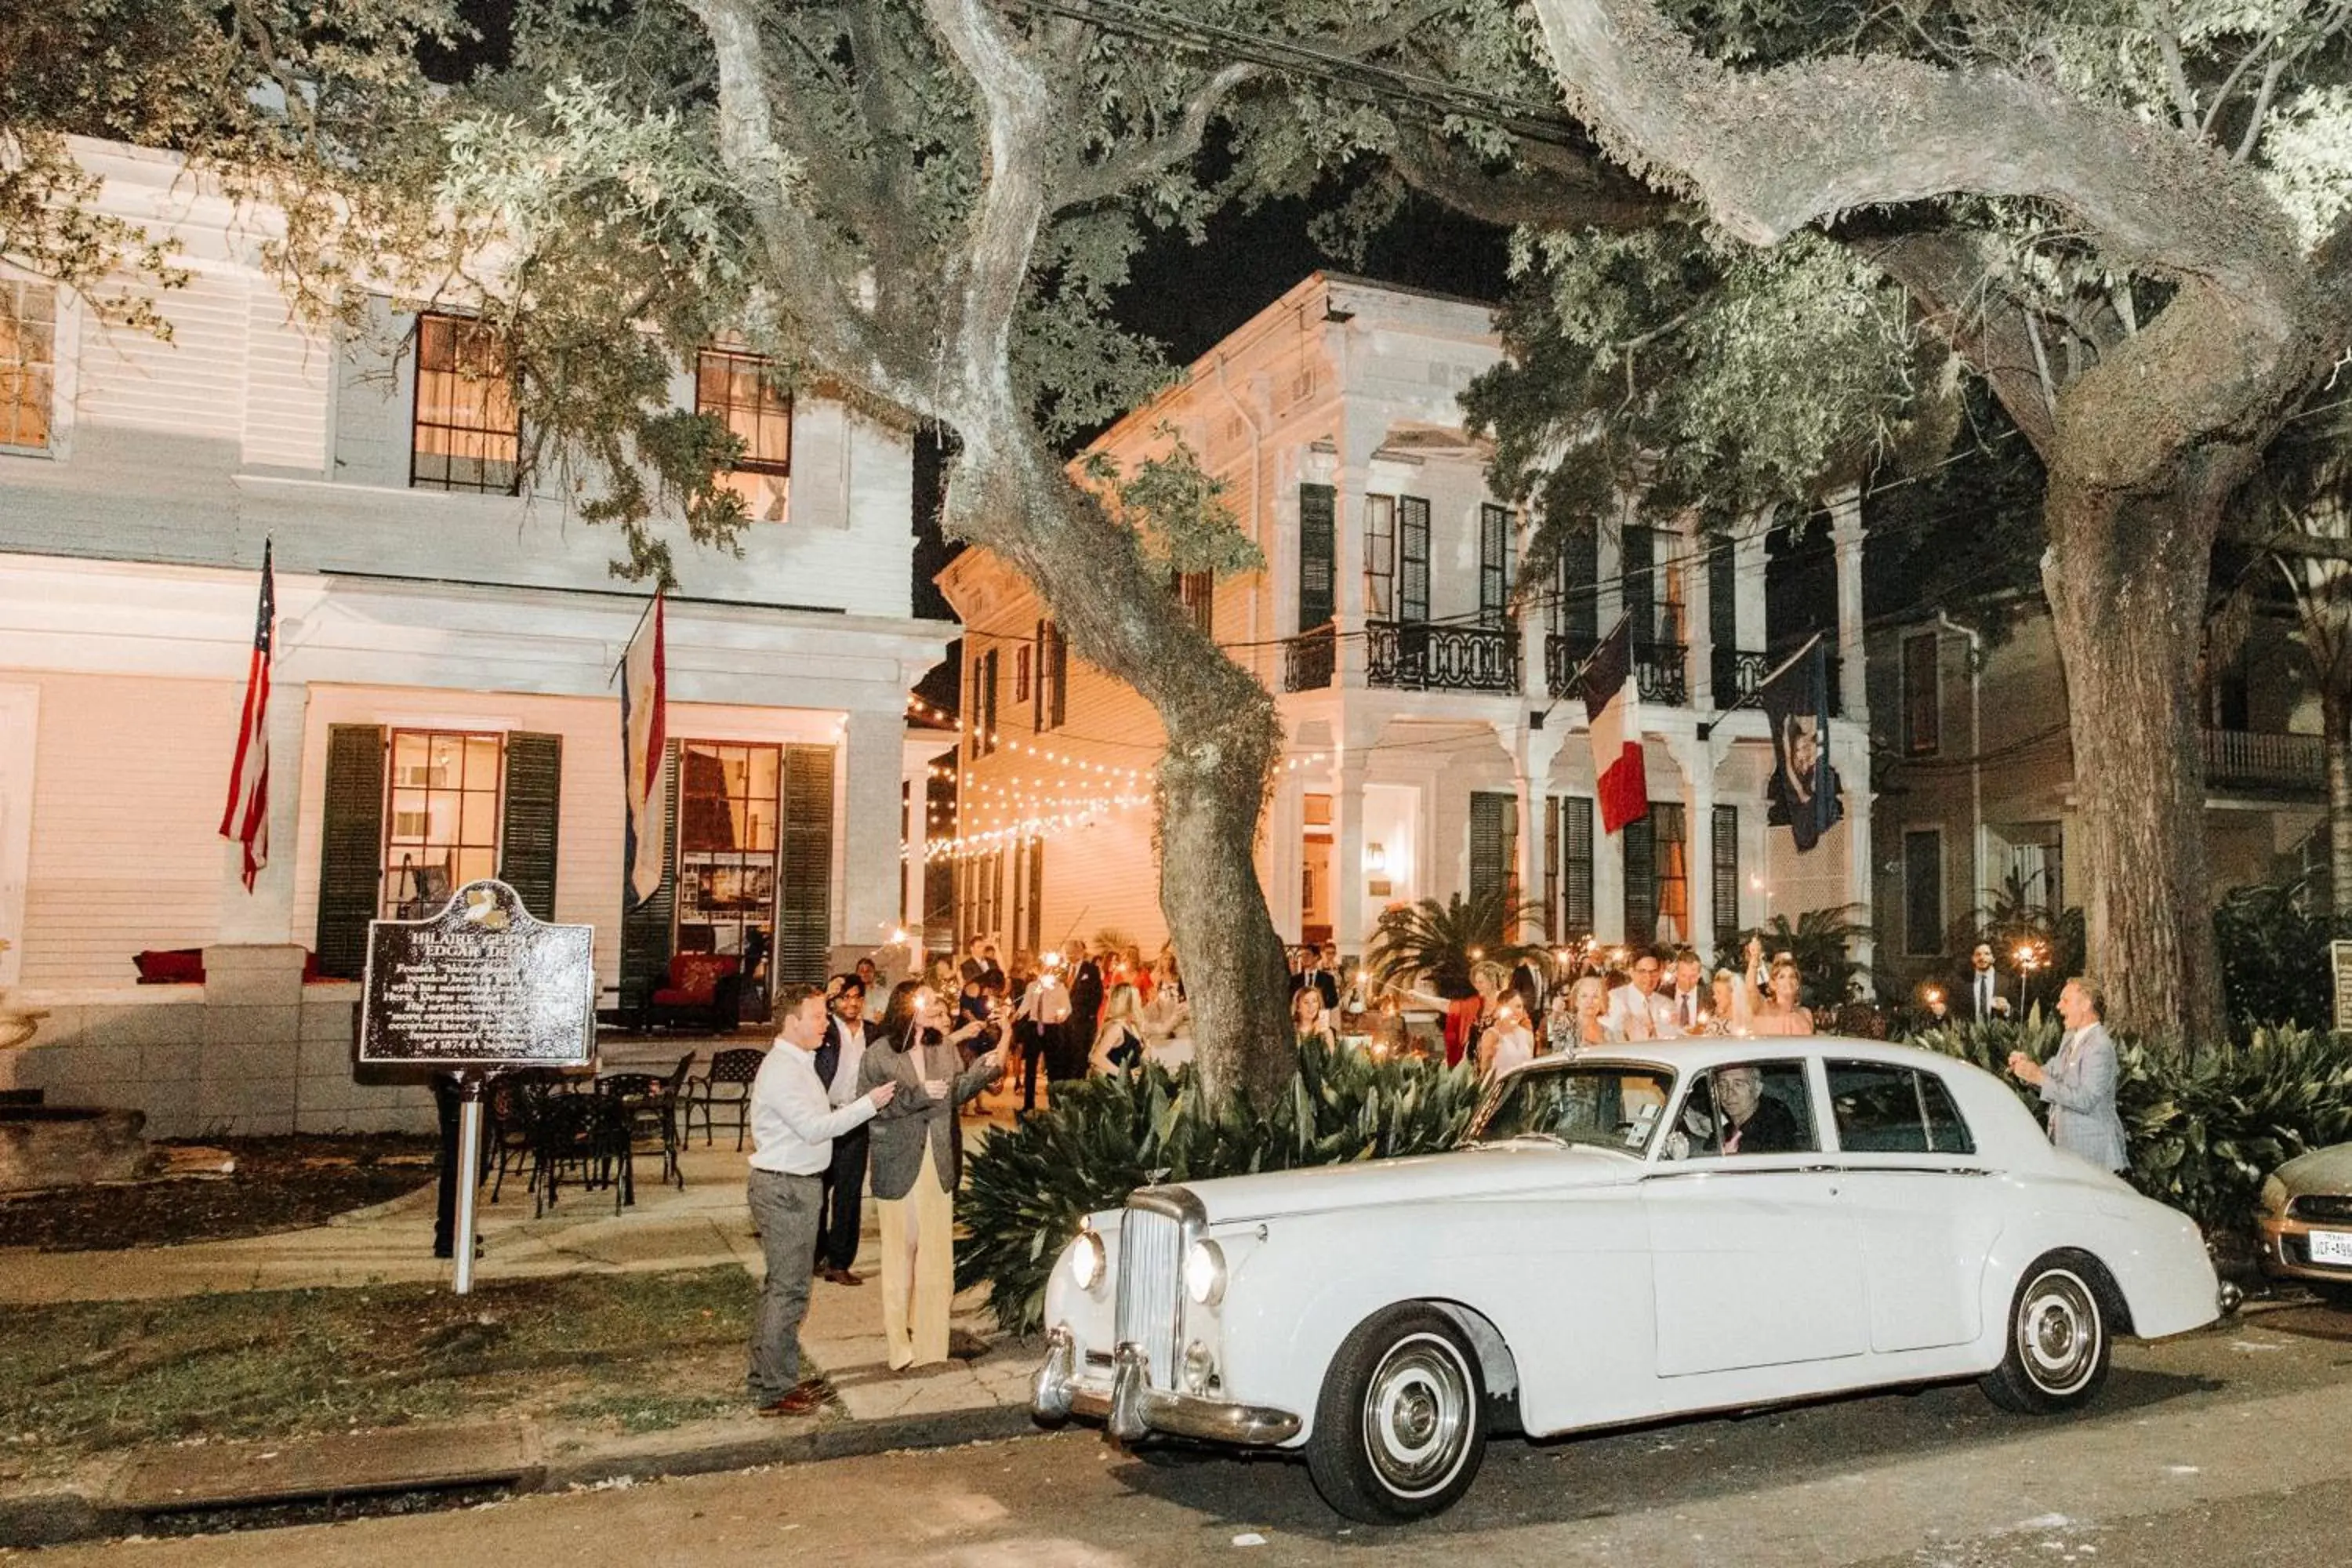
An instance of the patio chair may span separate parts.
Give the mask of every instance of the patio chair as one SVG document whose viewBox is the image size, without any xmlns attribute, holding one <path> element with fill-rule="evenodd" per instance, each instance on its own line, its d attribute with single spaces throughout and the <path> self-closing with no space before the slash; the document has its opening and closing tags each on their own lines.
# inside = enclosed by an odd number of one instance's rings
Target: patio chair
<svg viewBox="0 0 2352 1568">
<path fill-rule="evenodd" d="M 737 1151 L 740 1152 L 748 1127 L 748 1113 L 751 1086 L 766 1054 L 758 1048 L 738 1047 L 716 1051 L 704 1073 L 689 1080 L 686 1087 L 686 1133 L 690 1136 L 695 1113 L 699 1110 L 706 1135 L 706 1148 L 713 1142 L 716 1114 L 728 1113 L 737 1132 Z"/>
<path fill-rule="evenodd" d="M 651 1138 L 659 1141 L 663 1157 L 662 1180 L 685 1186 L 678 1163 L 677 1095 L 695 1056 L 689 1051 L 667 1079 L 652 1073 L 628 1072 L 607 1075 L 597 1081 L 597 1092 L 610 1102 L 609 1112 L 619 1120 L 622 1131 L 617 1136 L 625 1138 L 633 1152 L 638 1140 Z"/>
<path fill-rule="evenodd" d="M 572 1091 L 565 1088 L 550 1086 L 526 1089 L 536 1100 L 529 1115 L 532 1131 L 535 1216 L 556 1203 L 566 1170 L 573 1172 L 583 1190 L 609 1184 L 614 1188 L 615 1214 L 635 1196 L 626 1118 L 618 1112 L 618 1102 L 600 1093 Z"/>
</svg>

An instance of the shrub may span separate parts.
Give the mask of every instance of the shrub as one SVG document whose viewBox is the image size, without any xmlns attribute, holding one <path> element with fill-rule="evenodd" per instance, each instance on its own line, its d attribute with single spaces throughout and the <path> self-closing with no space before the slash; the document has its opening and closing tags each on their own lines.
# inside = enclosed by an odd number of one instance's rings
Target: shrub
<svg viewBox="0 0 2352 1568">
<path fill-rule="evenodd" d="M 2227 1008 L 2231 1016 L 2263 1023 L 2319 1028 L 2331 1022 L 2332 994 L 2327 942 L 2338 933 L 2336 921 L 2305 908 L 2306 895 L 2302 884 L 2242 887 L 2231 889 L 2216 907 L 2213 918 Z"/>
<path fill-rule="evenodd" d="M 1087 1214 L 1119 1205 L 1139 1186 L 1432 1152 L 1454 1146 L 1479 1101 L 1481 1082 L 1467 1064 L 1451 1068 L 1413 1057 L 1381 1058 L 1310 1041 L 1302 1047 L 1289 1094 L 1265 1110 L 1240 1100 L 1216 1113 L 1202 1105 L 1192 1072 L 1148 1064 L 1131 1076 L 1097 1078 L 1057 1087 L 1051 1110 L 992 1137 L 968 1162 L 968 1184 L 958 1204 L 968 1236 L 958 1254 L 958 1289 L 989 1280 L 995 1319 L 1007 1332 L 1032 1332 L 1041 1326 L 1050 1269 Z"/>
<path fill-rule="evenodd" d="M 2210 1235 L 2242 1234 L 2252 1222 L 2262 1181 L 2274 1167 L 2306 1150 L 2352 1139 L 2352 1037 L 2301 1029 L 2255 1027 L 2243 1043 L 2226 1041 L 2190 1051 L 2177 1041 L 2118 1040 L 2118 1108 L 2132 1163 L 2128 1177 L 2138 1190 L 2191 1215 Z M 2062 1031 L 2036 1013 L 2024 1021 L 1958 1026 L 1913 1036 L 1911 1043 L 1966 1059 L 2006 1078 L 2006 1058 L 2013 1048 L 2044 1060 L 2055 1050 Z M 2018 1084 L 2020 1097 L 2042 1120 L 2045 1110 L 2036 1091 Z"/>
</svg>

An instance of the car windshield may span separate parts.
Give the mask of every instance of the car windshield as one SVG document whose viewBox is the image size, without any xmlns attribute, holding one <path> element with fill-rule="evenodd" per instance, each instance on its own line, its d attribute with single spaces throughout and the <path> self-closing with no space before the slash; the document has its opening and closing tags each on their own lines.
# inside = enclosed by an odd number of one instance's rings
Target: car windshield
<svg viewBox="0 0 2352 1568">
<path fill-rule="evenodd" d="M 1497 1143 L 1527 1137 L 1609 1149 L 1643 1158 L 1674 1089 L 1675 1075 L 1665 1068 L 1634 1064 L 1538 1064 L 1504 1076 L 1490 1092 L 1465 1139 L 1465 1145 Z"/>
</svg>

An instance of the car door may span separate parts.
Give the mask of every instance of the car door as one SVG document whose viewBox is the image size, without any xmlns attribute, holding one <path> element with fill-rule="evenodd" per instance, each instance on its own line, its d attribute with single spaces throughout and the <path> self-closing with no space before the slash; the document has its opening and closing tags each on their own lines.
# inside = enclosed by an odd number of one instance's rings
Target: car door
<svg viewBox="0 0 2352 1568">
<path fill-rule="evenodd" d="M 1763 1060 L 1693 1075 L 1660 1160 L 1643 1184 L 1655 1302 L 1656 1370 L 1663 1379 L 1811 1363 L 1863 1354 L 1868 1342 L 1861 1241 L 1838 1194 L 1839 1175 L 1822 1151 L 1812 1081 L 1801 1060 Z M 1764 1152 L 1734 1146 L 1728 1152 L 1717 1081 L 1743 1069 L 1758 1073 L 1764 1096 L 1780 1105 L 1795 1132 Z"/>
<path fill-rule="evenodd" d="M 1880 1355 L 1972 1342 L 1980 1330 L 1983 1264 L 2000 1229 L 1998 1188 L 1975 1156 L 1974 1137 L 1938 1074 L 1905 1065 L 1831 1058 L 1822 1063 L 1842 1174 L 1842 1197 L 1861 1238 L 1867 1289 L 1870 1349 Z"/>
</svg>

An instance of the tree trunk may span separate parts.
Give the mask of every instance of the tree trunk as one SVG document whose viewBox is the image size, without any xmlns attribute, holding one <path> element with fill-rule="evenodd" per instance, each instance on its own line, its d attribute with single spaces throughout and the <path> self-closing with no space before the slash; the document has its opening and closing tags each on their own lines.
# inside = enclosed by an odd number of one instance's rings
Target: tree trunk
<svg viewBox="0 0 2352 1568">
<path fill-rule="evenodd" d="M 1281 738 L 1271 693 L 1194 626 L 1134 538 L 1071 479 L 1032 427 L 1014 416 L 959 420 L 962 447 L 949 493 L 952 531 L 1002 556 L 1039 590 L 1076 653 L 1138 690 L 1157 710 L 1168 737 L 1157 783 L 1160 904 L 1181 963 L 1203 1094 L 1214 1101 L 1244 1090 L 1261 1107 L 1286 1091 L 1296 1069 L 1296 1042 L 1289 1025 L 1284 948 L 1272 924 L 1254 858 L 1261 811 Z"/>
<path fill-rule="evenodd" d="M 2090 966 L 2106 992 L 2109 1022 L 2139 1032 L 2183 1035 L 2193 1045 L 2218 1037 L 2221 1010 L 2218 952 L 2213 936 L 2199 720 L 2193 705 L 2210 552 L 2224 502 L 2243 466 L 2189 458 L 2172 494 L 2120 496 L 2053 468 L 2045 506 L 2050 544 L 2043 564 L 2044 584 L 2068 688 L 2075 802 L 2068 873 L 2080 867 Z"/>
<path fill-rule="evenodd" d="M 2352 696 L 2336 680 L 2327 680 L 2322 686 L 2323 738 L 2328 799 L 2328 827 L 2331 910 L 2340 928 L 2352 918 Z"/>
</svg>

